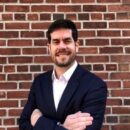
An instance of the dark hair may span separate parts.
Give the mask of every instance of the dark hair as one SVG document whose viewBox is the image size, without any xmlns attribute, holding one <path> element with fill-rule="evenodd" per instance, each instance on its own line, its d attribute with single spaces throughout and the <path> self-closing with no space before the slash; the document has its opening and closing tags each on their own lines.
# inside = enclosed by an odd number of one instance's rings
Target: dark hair
<svg viewBox="0 0 130 130">
<path fill-rule="evenodd" d="M 51 39 L 51 35 L 50 34 L 54 31 L 61 28 L 70 29 L 72 30 L 72 36 L 75 42 L 76 41 L 77 41 L 78 36 L 78 32 L 76 26 L 71 20 L 65 19 L 61 19 L 54 21 L 49 27 L 47 33 L 48 42 L 50 43 Z"/>
</svg>

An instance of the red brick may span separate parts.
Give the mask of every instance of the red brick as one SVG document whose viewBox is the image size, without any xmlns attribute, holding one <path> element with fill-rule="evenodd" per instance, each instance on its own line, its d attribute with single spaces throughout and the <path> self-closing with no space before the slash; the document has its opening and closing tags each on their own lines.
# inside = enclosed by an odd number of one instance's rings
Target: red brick
<svg viewBox="0 0 130 130">
<path fill-rule="evenodd" d="M 130 53 L 130 47 L 126 47 L 125 49 L 126 53 Z"/>
<path fill-rule="evenodd" d="M 69 3 L 69 0 L 54 0 L 56 1 L 52 0 L 46 0 L 47 3 L 63 3 L 61 4 L 65 3 Z"/>
<path fill-rule="evenodd" d="M 6 58 L 4 57 L 0 57 L 0 64 L 5 64 L 6 62 Z"/>
<path fill-rule="evenodd" d="M 111 73 L 110 78 L 113 79 L 123 79 L 121 80 L 125 79 L 123 80 L 128 79 L 129 80 L 130 73 L 128 72 L 119 72 L 115 73 Z"/>
<path fill-rule="evenodd" d="M 52 63 L 52 61 L 50 57 L 51 56 L 38 56 L 34 57 L 34 62 L 37 63 Z"/>
<path fill-rule="evenodd" d="M 15 14 L 14 18 L 15 16 L 15 20 L 21 20 L 21 21 L 26 19 L 26 18 L 25 14 Z"/>
<path fill-rule="evenodd" d="M 33 60 L 32 57 L 22 56 L 18 56 L 20 57 L 9 57 L 8 61 L 9 59 L 9 63 L 20 63 L 20 64 L 24 63 L 28 64 L 26 63 L 32 63 Z"/>
<path fill-rule="evenodd" d="M 79 37 L 92 37 L 96 36 L 95 31 L 85 31 L 81 30 L 80 32 L 79 30 Z"/>
<path fill-rule="evenodd" d="M 130 89 L 123 89 L 121 90 L 111 90 L 111 93 L 112 97 L 129 97 L 130 93 Z"/>
<path fill-rule="evenodd" d="M 4 109 L 0 109 L 0 116 L 4 117 L 3 116 L 5 117 L 6 115 L 6 110 Z"/>
<path fill-rule="evenodd" d="M 4 74 L 0 74 L 0 81 L 4 81 L 5 80 L 5 76 L 7 75 Z"/>
<path fill-rule="evenodd" d="M 1 4 L 0 8 L 0 12 L 3 12 L 3 6 Z"/>
<path fill-rule="evenodd" d="M 20 0 L 20 3 L 42 3 L 44 1 L 42 0 Z"/>
<path fill-rule="evenodd" d="M 119 55 L 115 56 L 111 56 L 111 61 L 114 62 L 124 63 L 125 62 L 130 62 L 130 55 Z"/>
<path fill-rule="evenodd" d="M 10 89 L 8 90 L 12 89 L 16 89 L 17 88 L 17 84 L 12 82 L 6 82 L 8 83 L 3 82 L 5 83 L 0 83 L 0 90 L 5 89 L 7 90 Z"/>
<path fill-rule="evenodd" d="M 20 53 L 20 49 L 16 48 L 0 48 L 0 55 L 19 55 Z"/>
<path fill-rule="evenodd" d="M 21 113 L 21 109 L 10 109 L 9 112 L 9 116 L 19 116 Z"/>
<path fill-rule="evenodd" d="M 115 13 L 120 12 L 129 12 L 129 5 L 125 5 L 119 4 L 121 5 L 108 5 L 108 11 L 111 12 L 117 12 Z"/>
<path fill-rule="evenodd" d="M 43 21 L 51 20 L 51 14 L 44 14 L 46 13 L 42 14 L 44 13 L 40 14 L 40 20 L 45 20 Z M 54 15 L 53 14 L 53 16 L 54 16 Z"/>
<path fill-rule="evenodd" d="M 79 51 L 78 53 L 81 54 L 94 54 L 98 53 L 98 51 L 96 47 L 86 48 L 88 47 L 83 47 L 81 48 L 80 46 Z"/>
<path fill-rule="evenodd" d="M 130 105 L 130 99 L 124 99 L 124 105 Z"/>
<path fill-rule="evenodd" d="M 120 66 L 118 67 L 119 71 L 129 71 L 129 64 L 125 64 L 123 63 L 118 65 Z"/>
<path fill-rule="evenodd" d="M 120 19 L 122 20 L 123 19 L 128 19 L 129 17 L 128 18 L 128 13 L 126 12 L 124 13 L 117 13 L 117 19 L 121 20 Z"/>
<path fill-rule="evenodd" d="M 8 42 L 8 46 L 31 46 L 32 45 L 32 41 L 31 40 L 27 40 L 21 39 L 23 40 L 9 40 Z"/>
<path fill-rule="evenodd" d="M 24 80 L 31 80 L 32 78 L 31 74 L 8 74 L 7 78 L 9 81 L 13 81 Z"/>
<path fill-rule="evenodd" d="M 18 32 L 16 31 L 4 31 L 0 32 L 0 38 L 18 38 Z"/>
<path fill-rule="evenodd" d="M 47 46 L 47 39 L 37 39 L 39 40 L 34 40 L 34 46 Z"/>
<path fill-rule="evenodd" d="M 104 16 L 104 20 L 114 20 L 115 18 L 115 14 L 113 13 L 105 13 Z"/>
<path fill-rule="evenodd" d="M 30 71 L 33 72 L 41 71 L 41 66 L 39 65 L 31 65 L 30 67 Z"/>
<path fill-rule="evenodd" d="M 108 56 L 85 56 L 85 61 L 88 62 L 92 63 L 90 62 L 94 63 L 99 62 L 97 63 L 102 62 L 104 63 L 109 61 L 109 60 Z"/>
<path fill-rule="evenodd" d="M 94 20 L 102 20 L 103 18 L 101 13 L 92 13 L 91 15 L 91 19 Z"/>
<path fill-rule="evenodd" d="M 130 0 L 122 0 L 123 5 L 124 4 L 128 4 L 126 3 L 130 4 Z"/>
<path fill-rule="evenodd" d="M 15 119 L 11 118 L 7 119 L 4 119 L 3 125 L 4 124 L 6 126 L 11 125 L 15 125 Z"/>
<path fill-rule="evenodd" d="M 13 107 L 18 107 L 18 101 L 14 100 L 7 100 L 9 101 L 5 100 L 2 100 L 0 104 L 0 108 Z"/>
<path fill-rule="evenodd" d="M 38 20 L 38 14 L 32 13 L 34 14 L 28 14 L 27 16 L 28 20 L 34 20 L 32 21 L 37 20 Z"/>
<path fill-rule="evenodd" d="M 89 0 L 85 1 L 87 0 L 83 0 L 81 1 L 80 2 L 81 3 L 94 3 L 96 1 L 94 0 Z M 74 3 L 79 3 L 79 2 L 79 0 L 71 0 L 73 4 Z"/>
<path fill-rule="evenodd" d="M 130 108 L 126 107 L 114 107 L 113 110 L 113 114 L 126 114 L 130 113 Z"/>
<path fill-rule="evenodd" d="M 106 70 L 109 71 L 117 71 L 117 65 L 115 64 L 106 64 Z"/>
<path fill-rule="evenodd" d="M 6 29 L 29 29 L 29 23 L 6 23 L 5 26 Z"/>
<path fill-rule="evenodd" d="M 29 6 L 21 5 L 6 5 L 5 8 L 6 11 L 9 12 L 29 12 Z"/>
<path fill-rule="evenodd" d="M 20 82 L 19 87 L 21 89 L 30 89 L 32 83 L 30 82 Z"/>
<path fill-rule="evenodd" d="M 101 129 L 102 130 L 109 130 L 109 126 L 107 125 L 103 125 Z"/>
<path fill-rule="evenodd" d="M 43 39 L 44 35 L 43 31 L 22 31 L 21 33 L 21 37 L 28 38 L 33 38 L 31 37 L 36 38 L 42 37 Z"/>
<path fill-rule="evenodd" d="M 87 29 L 85 28 L 89 29 L 92 28 L 93 29 L 104 28 L 108 27 L 107 26 L 106 22 L 84 22 L 83 24 L 83 28 Z"/>
<path fill-rule="evenodd" d="M 2 91 L 0 91 L 0 100 L 2 98 L 6 98 L 5 90 L 4 92 Z"/>
<path fill-rule="evenodd" d="M 120 99 L 114 99 L 110 98 L 112 99 L 107 99 L 107 106 L 114 106 L 117 105 L 115 106 L 120 105 L 118 106 L 122 105 L 122 100 Z"/>
<path fill-rule="evenodd" d="M 101 31 L 97 31 L 97 36 L 101 37 L 99 36 L 106 37 L 117 37 L 121 36 L 121 32 L 119 31 L 117 31 L 113 30 L 115 31 L 111 30 L 99 30 Z"/>
<path fill-rule="evenodd" d="M 112 130 L 129 130 L 130 126 L 129 124 L 121 124 L 123 125 L 119 124 L 121 125 L 116 125 L 112 126 Z"/>
<path fill-rule="evenodd" d="M 123 36 L 130 36 L 130 31 L 128 30 L 124 30 L 122 31 L 123 33 L 122 32 Z M 130 39 L 122 39 L 125 40 L 130 40 Z M 129 42 L 129 44 L 130 44 L 130 43 Z"/>
<path fill-rule="evenodd" d="M 120 119 L 120 123 L 130 123 L 130 116 L 120 116 L 119 121 Z"/>
<path fill-rule="evenodd" d="M 58 12 L 81 12 L 81 6 L 79 5 L 60 5 L 62 6 L 58 6 L 57 9 Z"/>
<path fill-rule="evenodd" d="M 103 71 L 104 69 L 104 65 L 102 64 L 95 64 L 97 65 L 93 65 L 93 70 L 96 71 Z"/>
<path fill-rule="evenodd" d="M 23 52 L 24 55 L 34 55 L 43 54 L 41 55 L 46 54 L 47 54 L 47 49 L 45 48 L 23 48 L 22 52 Z"/>
<path fill-rule="evenodd" d="M 28 66 L 24 65 L 19 65 L 21 66 L 17 66 L 17 72 L 28 72 L 29 70 L 28 71 Z"/>
<path fill-rule="evenodd" d="M 108 123 L 118 123 L 118 117 L 116 116 L 107 116 L 107 119 L 106 119 Z"/>
<path fill-rule="evenodd" d="M 45 12 L 43 13 L 48 12 L 55 12 L 55 6 L 51 5 L 35 5 L 31 6 L 31 11 L 34 12 Z"/>
<path fill-rule="evenodd" d="M 39 22 L 35 23 L 32 23 L 31 28 L 34 29 L 47 29 L 50 23 L 46 22 L 40 23 L 42 22 L 38 23 Z"/>
<path fill-rule="evenodd" d="M 111 89 L 116 88 L 121 88 L 121 82 L 119 81 L 111 81 L 113 80 L 105 82 L 107 83 L 107 87 Z"/>
<path fill-rule="evenodd" d="M 86 12 L 84 11 L 91 12 L 106 12 L 106 6 L 104 5 L 83 5 L 83 11 Z"/>
<path fill-rule="evenodd" d="M 87 13 L 81 13 L 79 14 L 78 15 L 78 19 L 81 20 L 89 20 L 89 14 Z"/>
<path fill-rule="evenodd" d="M 20 99 L 29 97 L 28 96 L 28 91 L 8 91 L 7 94 L 7 98 L 14 99 L 18 99 L 19 98 Z"/>
<path fill-rule="evenodd" d="M 6 45 L 6 41 L 4 40 L 0 40 L 0 46 L 5 46 Z"/>
<path fill-rule="evenodd" d="M 123 84 L 124 88 L 130 88 L 130 81 L 124 81 Z"/>
<path fill-rule="evenodd" d="M 4 21 L 13 20 L 13 15 L 10 13 L 6 14 L 2 14 L 2 18 Z"/>
<path fill-rule="evenodd" d="M 76 20 L 77 18 L 76 14 L 66 14 L 66 19 Z"/>
<path fill-rule="evenodd" d="M 106 53 L 110 54 L 115 53 L 123 53 L 123 48 L 121 47 L 102 47 L 104 48 L 100 48 L 99 51 L 102 55 L 103 52 L 105 54 Z"/>
<path fill-rule="evenodd" d="M 118 46 L 122 45 L 125 46 L 130 45 L 130 39 L 128 38 L 129 39 L 125 39 L 121 38 L 123 39 L 112 39 L 111 42 L 112 45 L 120 45 Z"/>
<path fill-rule="evenodd" d="M 109 25 L 110 28 L 123 29 L 125 29 L 130 28 L 130 22 L 110 22 Z"/>
<path fill-rule="evenodd" d="M 6 129 L 8 130 L 19 130 L 19 127 L 10 127 L 8 128 Z"/>
<path fill-rule="evenodd" d="M 17 0 L 0 0 L 1 3 L 13 3 L 17 2 Z"/>
<path fill-rule="evenodd" d="M 53 65 L 44 65 L 43 67 L 43 71 L 53 70 L 51 69 L 53 69 Z"/>
<path fill-rule="evenodd" d="M 86 42 L 87 47 L 88 45 L 91 46 L 102 46 L 109 45 L 109 40 L 107 39 L 100 39 L 96 38 L 98 39 L 87 39 Z"/>
<path fill-rule="evenodd" d="M 121 1 L 119 0 L 97 0 L 97 2 L 102 3 L 116 3 Z"/>
</svg>

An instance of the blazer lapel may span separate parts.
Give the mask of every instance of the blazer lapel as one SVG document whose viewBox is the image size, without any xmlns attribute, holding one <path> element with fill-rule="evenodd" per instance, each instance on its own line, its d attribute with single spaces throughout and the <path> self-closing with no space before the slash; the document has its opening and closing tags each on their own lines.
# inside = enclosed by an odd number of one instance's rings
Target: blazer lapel
<svg viewBox="0 0 130 130">
<path fill-rule="evenodd" d="M 82 70 L 80 66 L 78 65 L 76 69 L 70 79 L 67 86 L 66 87 L 66 88 L 63 94 L 59 103 L 57 111 L 57 117 L 58 115 L 59 119 L 62 119 L 64 112 L 65 108 L 66 110 L 67 105 L 73 96 L 73 95 L 77 89 L 79 85 L 79 79 L 83 73 L 82 74 Z"/>
<path fill-rule="evenodd" d="M 55 105 L 54 104 L 53 91 L 52 80 L 51 75 L 52 77 L 52 70 L 48 75 L 46 82 L 45 80 L 46 84 L 46 87 L 44 92 L 46 92 L 44 94 L 46 95 L 44 96 L 46 99 L 46 103 L 48 104 L 46 104 L 48 107 L 48 111 L 49 111 L 51 115 L 55 115 L 56 113 Z"/>
</svg>

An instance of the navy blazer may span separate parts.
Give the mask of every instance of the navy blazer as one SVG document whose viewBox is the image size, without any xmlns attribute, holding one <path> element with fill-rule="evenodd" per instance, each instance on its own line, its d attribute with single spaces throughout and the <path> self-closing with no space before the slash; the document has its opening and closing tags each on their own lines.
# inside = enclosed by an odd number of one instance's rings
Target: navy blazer
<svg viewBox="0 0 130 130">
<path fill-rule="evenodd" d="M 103 122 L 104 115 L 106 103 L 107 94 L 107 90 L 106 83 L 100 79 L 100 78 L 88 71 L 84 69 L 79 65 L 78 65 L 76 69 L 72 75 L 67 85 L 59 103 L 59 105 L 57 111 L 56 111 L 54 103 L 53 95 L 52 80 L 52 71 L 49 71 L 39 75 L 35 79 L 32 85 L 28 99 L 28 100 L 24 108 L 19 121 L 19 126 L 20 130 L 67 130 L 61 126 L 56 123 L 59 122 L 63 123 L 68 114 L 73 114 L 79 111 L 90 113 L 93 118 L 94 118 L 93 123 L 92 125 L 87 127 L 86 130 L 100 130 Z M 37 108 L 40 109 L 41 113 L 42 111 L 43 116 L 39 118 L 34 127 L 33 128 L 30 122 L 30 118 L 32 111 Z"/>
</svg>

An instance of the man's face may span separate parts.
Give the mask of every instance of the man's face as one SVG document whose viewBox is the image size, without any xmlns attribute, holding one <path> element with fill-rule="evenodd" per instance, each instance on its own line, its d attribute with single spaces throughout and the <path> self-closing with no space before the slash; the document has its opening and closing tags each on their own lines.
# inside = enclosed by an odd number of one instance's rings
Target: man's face
<svg viewBox="0 0 130 130">
<path fill-rule="evenodd" d="M 73 39 L 72 35 L 72 31 L 69 29 L 58 29 L 51 33 L 51 40 L 50 44 L 48 44 L 49 49 L 51 57 L 56 66 L 63 67 L 67 67 L 73 63 L 75 59 L 76 55 L 76 54 L 78 51 L 78 42 L 75 42 Z"/>
</svg>

